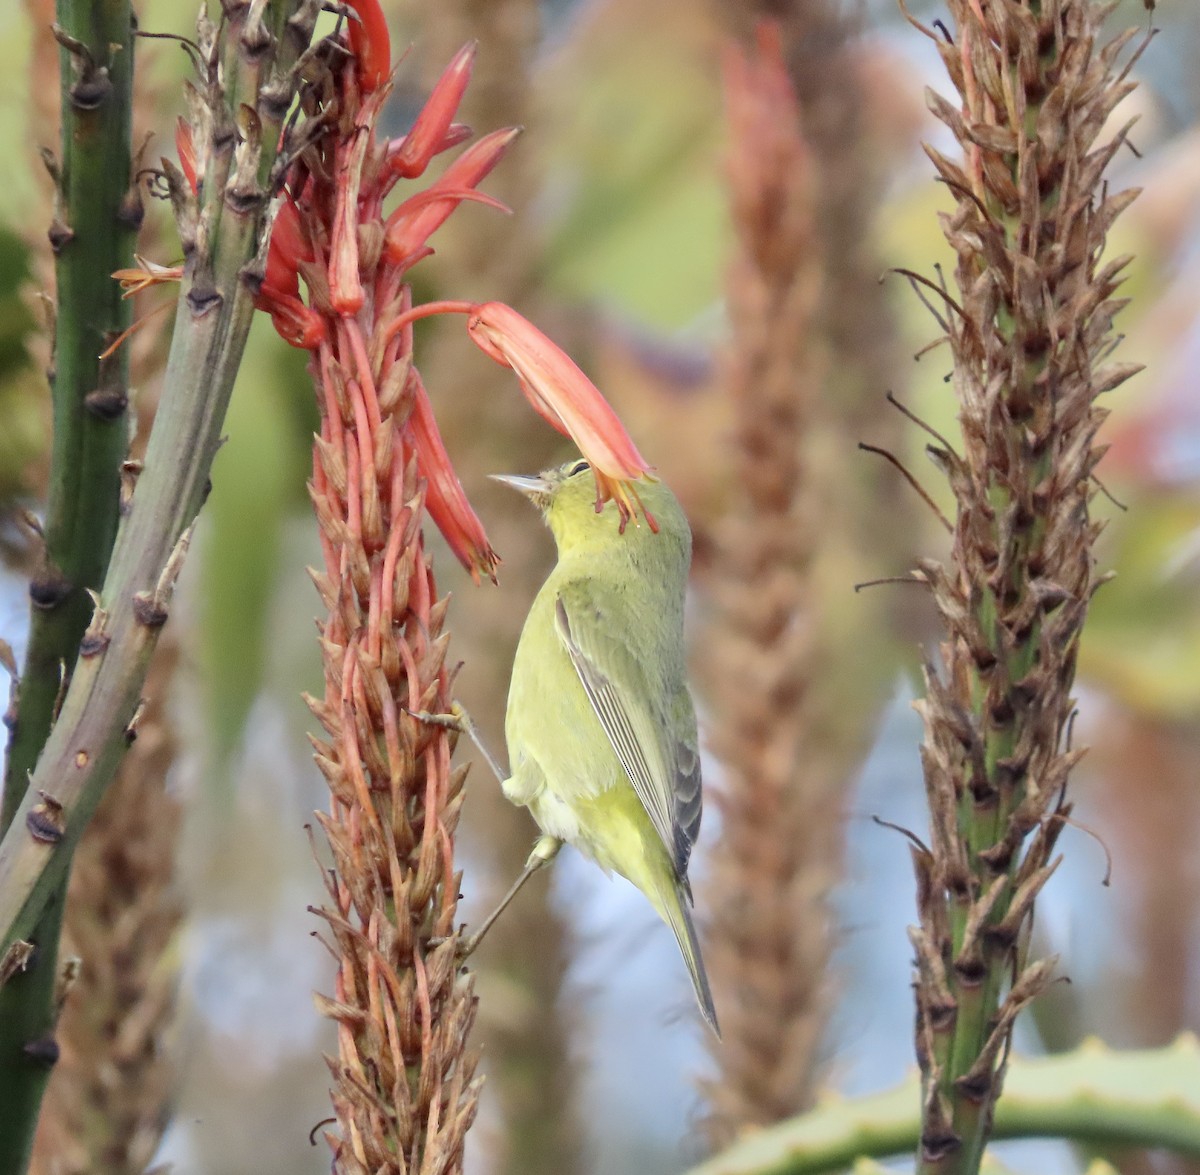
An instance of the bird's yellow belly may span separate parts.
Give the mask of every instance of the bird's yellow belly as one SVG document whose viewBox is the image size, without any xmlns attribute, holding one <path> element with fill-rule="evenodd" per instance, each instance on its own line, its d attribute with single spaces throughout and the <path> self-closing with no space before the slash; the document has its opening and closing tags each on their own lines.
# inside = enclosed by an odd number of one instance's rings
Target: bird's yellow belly
<svg viewBox="0 0 1200 1175">
<path fill-rule="evenodd" d="M 657 891 L 674 877 L 669 857 L 608 738 L 548 618 L 536 624 L 540 610 L 552 608 L 552 596 L 536 601 L 515 659 L 506 727 L 512 774 L 503 787 L 510 801 L 527 807 L 543 832 L 574 846 L 607 871 L 619 873 L 657 900 Z"/>
<path fill-rule="evenodd" d="M 566 797 L 545 787 L 528 803 L 531 813 L 544 832 L 572 844 L 608 872 L 617 872 L 652 897 L 671 868 L 667 854 L 628 778 L 622 772 L 620 781 L 598 793 Z"/>
</svg>

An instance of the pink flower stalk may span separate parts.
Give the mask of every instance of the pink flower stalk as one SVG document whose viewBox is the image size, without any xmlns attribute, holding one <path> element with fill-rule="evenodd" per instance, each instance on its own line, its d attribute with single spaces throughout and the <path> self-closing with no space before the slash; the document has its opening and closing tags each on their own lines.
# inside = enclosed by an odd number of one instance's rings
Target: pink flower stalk
<svg viewBox="0 0 1200 1175">
<path fill-rule="evenodd" d="M 461 1172 L 465 1133 L 475 1115 L 479 1084 L 467 1038 L 475 1014 L 472 980 L 459 960 L 454 846 L 465 768 L 451 768 L 454 733 L 417 715 L 450 711 L 452 674 L 446 667 L 445 600 L 439 598 L 422 526 L 429 516 L 473 578 L 494 577 L 498 560 L 452 466 L 413 356 L 412 321 L 442 306 L 412 308 L 408 271 L 431 251 L 428 240 L 464 200 L 498 204 L 476 190 L 516 137 L 513 129 L 494 131 L 463 151 L 436 181 L 403 197 L 389 215 L 383 205 L 392 188 L 421 176 L 436 155 L 461 143 L 468 132 L 454 120 L 476 56 L 472 45 L 456 54 L 408 134 L 390 142 L 376 130 L 390 87 L 390 47 L 378 0 L 351 0 L 346 32 L 350 53 L 321 57 L 330 73 L 313 81 L 301 100 L 312 127 L 324 127 L 295 156 L 287 173 L 256 301 L 290 344 L 307 350 L 322 412 L 310 490 L 319 525 L 324 567 L 313 576 L 327 612 L 320 629 L 326 688 L 310 705 L 324 732 L 312 741 L 331 796 L 329 813 L 319 816 L 332 855 L 322 916 L 337 965 L 332 994 L 322 1005 L 338 1027 L 337 1057 L 329 1059 L 336 1127 L 327 1132 L 337 1173 Z M 495 302 L 471 307 L 470 336 L 496 360 L 514 369 L 530 403 L 556 428 L 573 437 L 595 468 L 600 502 L 613 497 L 627 519 L 639 504 L 633 484 L 648 468 L 607 402 L 567 356 L 517 313 Z M 185 127 L 179 134 L 180 164 L 193 186 L 203 171 Z"/>
</svg>

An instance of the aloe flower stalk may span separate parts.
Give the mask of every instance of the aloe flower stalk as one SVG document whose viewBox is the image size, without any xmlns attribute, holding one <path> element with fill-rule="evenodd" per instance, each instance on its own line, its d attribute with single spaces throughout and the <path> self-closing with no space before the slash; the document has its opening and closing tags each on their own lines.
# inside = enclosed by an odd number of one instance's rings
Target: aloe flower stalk
<svg viewBox="0 0 1200 1175">
<path fill-rule="evenodd" d="M 942 224 L 956 256 L 956 293 L 938 291 L 936 307 L 951 347 L 962 437 L 962 454 L 939 442 L 929 450 L 945 470 L 957 502 L 950 562 L 921 561 L 918 575 L 929 587 L 946 630 L 939 661 L 925 667 L 923 767 L 931 821 L 929 845 L 914 848 L 920 926 L 911 932 L 916 955 L 917 1053 L 923 1075 L 923 1125 L 918 1165 L 923 1172 L 978 1171 L 1000 1090 L 1014 1019 L 1053 979 L 1054 959 L 1028 959 L 1028 932 L 1035 899 L 1058 864 L 1054 846 L 1071 809 L 1064 789 L 1082 750 L 1068 743 L 1076 658 L 1088 601 L 1099 583 L 1092 548 L 1100 526 L 1090 515 L 1094 469 L 1104 451 L 1095 438 L 1106 413 L 1096 401 L 1137 369 L 1109 361 L 1120 274 L 1130 259 L 1104 257 L 1107 230 L 1136 192 L 1110 193 L 1104 173 L 1129 129 L 1102 136 L 1110 115 L 1131 87 L 1117 61 L 1131 33 L 1104 44 L 1100 27 L 1111 6 L 1089 0 L 949 0 L 950 32 L 930 30 L 958 95 L 954 103 L 931 93 L 930 106 L 961 146 L 961 161 L 926 150 L 957 204 Z"/>
<path fill-rule="evenodd" d="M 550 878 L 527 887 L 489 932 L 475 963 L 481 1003 L 475 1038 L 481 1046 L 489 1109 L 486 1148 L 492 1175 L 522 1175 L 527 1171 L 583 1171 L 586 1165 L 578 1102 L 579 1072 L 572 1051 L 578 1018 L 563 988 L 572 951 L 571 912 L 555 900 Z M 544 469 L 562 460 L 562 439 L 533 413 L 514 411 L 509 392 L 510 371 L 498 364 L 481 367 L 462 346 L 455 321 L 421 327 L 421 369 L 428 386 L 437 392 L 439 421 L 471 499 L 487 517 L 489 538 L 505 557 L 502 572 L 503 591 L 472 594 L 470 627 L 455 626 L 455 658 L 470 666 L 455 687 L 488 745 L 501 745 L 509 670 L 526 613 L 517 602 L 532 599 L 544 576 L 548 555 L 526 515 L 507 509 L 509 489 L 485 477 L 486 471 Z M 480 55 L 456 119 L 472 125 L 532 127 L 487 181 L 487 190 L 514 210 L 498 237 L 495 217 L 467 209 L 439 240 L 434 277 L 437 291 L 460 291 L 534 308 L 533 319 L 555 306 L 542 287 L 547 241 L 535 204 L 544 179 L 537 148 L 538 131 L 537 62 L 545 34 L 539 0 L 505 0 L 480 6 L 475 0 L 446 0 L 420 34 L 422 68 L 447 59 L 468 32 L 487 51 Z M 471 895 L 480 911 L 491 908 L 526 862 L 535 828 L 528 813 L 485 782 L 473 788 L 460 833 L 471 859 Z M 472 771 L 486 770 L 479 754 Z"/>
<path fill-rule="evenodd" d="M 707 739 L 721 763 L 721 835 L 712 852 L 707 952 L 723 1018 L 723 1040 L 710 1048 L 716 1077 L 706 1082 L 707 1133 L 714 1146 L 726 1145 L 746 1129 L 767 1126 L 806 1107 L 813 1095 L 824 1026 L 832 919 L 824 899 L 839 870 L 842 780 L 818 683 L 832 681 L 828 650 L 819 636 L 822 605 L 816 570 L 830 508 L 806 441 L 829 414 L 823 398 L 828 363 L 814 343 L 824 284 L 816 200 L 818 177 L 784 60 L 779 26 L 763 23 L 753 45 L 726 49 L 724 75 L 731 146 L 729 168 L 735 249 L 727 283 L 731 336 L 724 383 L 736 407 L 732 450 L 737 490 L 717 534 L 711 576 L 712 613 L 701 656 L 711 707 Z"/>
<path fill-rule="evenodd" d="M 454 470 L 413 357 L 412 322 L 447 309 L 469 309 L 471 327 L 537 396 L 535 406 L 562 429 L 570 424 L 584 454 L 597 462 L 598 491 L 630 503 L 647 468 L 603 397 L 562 352 L 516 312 L 497 304 L 412 306 L 408 271 L 432 252 L 427 239 L 462 202 L 494 203 L 474 190 L 508 150 L 515 132 L 496 131 L 463 150 L 436 182 L 408 196 L 385 218 L 382 201 L 397 183 L 419 178 L 435 155 L 464 141 L 454 116 L 470 75 L 474 50 L 466 47 L 451 62 L 407 136 L 390 142 L 376 128 L 388 91 L 390 46 L 375 0 L 356 0 L 348 53 L 332 54 L 302 100 L 308 113 L 329 129 L 299 153 L 289 170 L 258 301 L 287 341 L 307 350 L 322 415 L 310 488 L 323 550 L 323 568 L 312 575 L 328 614 L 320 625 L 325 695 L 307 700 L 324 733 L 312 742 L 330 790 L 330 811 L 319 817 L 332 856 L 322 917 L 337 966 L 333 992 L 320 1006 L 338 1025 L 338 1053 L 329 1059 L 336 1126 L 326 1132 L 338 1173 L 461 1171 L 465 1136 L 476 1112 L 480 1081 L 468 1037 L 475 1014 L 474 978 L 460 966 L 456 911 L 461 878 L 453 858 L 466 769 L 451 767 L 454 734 L 418 715 L 449 712 L 453 701 L 444 627 L 448 600 L 440 598 L 422 528 L 430 517 L 474 579 L 494 578 L 498 560 Z"/>
</svg>

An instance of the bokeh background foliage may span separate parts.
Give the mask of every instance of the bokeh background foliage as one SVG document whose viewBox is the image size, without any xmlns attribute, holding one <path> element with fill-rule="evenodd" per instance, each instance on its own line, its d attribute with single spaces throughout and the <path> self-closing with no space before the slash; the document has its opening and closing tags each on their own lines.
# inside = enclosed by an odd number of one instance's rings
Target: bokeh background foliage
<svg viewBox="0 0 1200 1175">
<path fill-rule="evenodd" d="M 804 466 L 825 489 L 813 526 L 803 597 L 825 638 L 808 671 L 829 703 L 813 720 L 825 741 L 803 743 L 828 781 L 817 802 L 837 849 L 792 908 L 797 926 L 823 918 L 826 958 L 811 1015 L 812 1050 L 796 1109 L 820 1086 L 860 1092 L 889 1086 L 911 1063 L 906 925 L 914 918 L 904 846 L 869 816 L 919 829 L 923 818 L 911 676 L 932 618 L 911 588 L 883 586 L 855 595 L 853 583 L 903 573 L 915 555 L 942 551 L 936 522 L 858 441 L 886 446 L 920 472 L 924 437 L 885 404 L 890 389 L 937 428 L 954 427 L 943 352 L 910 361 L 933 328 L 899 278 L 876 283 L 885 268 L 949 262 L 936 214 L 948 205 L 918 147 L 937 131 L 924 110 L 923 86 L 943 86 L 936 57 L 886 2 L 754 4 L 402 0 L 389 6 L 396 44 L 411 40 L 389 116 L 398 132 L 456 45 L 480 38 L 479 73 L 466 116 L 479 133 L 516 121 L 528 130 L 489 185 L 516 210 L 511 222 L 469 205 L 440 233 L 420 297 L 503 297 L 536 319 L 583 361 L 688 509 L 698 538 L 693 615 L 702 708 L 718 706 L 720 673 L 706 653 L 736 467 L 729 442 L 738 424 L 725 382 L 727 264 L 734 248 L 719 63 L 722 43 L 768 11 L 792 29 L 792 67 L 817 171 L 811 202 L 821 296 L 809 321 L 812 387 Z M 1057 987 L 1018 1036 L 1022 1050 L 1064 1050 L 1098 1029 L 1113 1046 L 1162 1046 L 1200 1017 L 1197 957 L 1200 724 L 1200 413 L 1194 378 L 1200 356 L 1200 13 L 1186 0 L 1162 0 L 1155 18 L 1167 30 L 1138 66 L 1136 149 L 1115 162 L 1113 183 L 1145 188 L 1109 242 L 1114 253 L 1134 252 L 1122 357 L 1148 366 L 1115 396 L 1102 477 L 1111 494 L 1100 558 L 1119 575 L 1097 595 L 1083 643 L 1078 738 L 1094 747 L 1074 778 L 1079 815 L 1112 855 L 1112 887 L 1100 848 L 1072 831 L 1065 866 L 1038 909 L 1045 949 L 1063 952 L 1072 985 Z M 188 809 L 177 876 L 189 917 L 169 950 L 180 979 L 178 1092 L 162 1153 L 183 1172 L 324 1170 L 328 1159 L 305 1139 L 325 1111 L 322 1029 L 309 1004 L 326 968 L 304 909 L 318 891 L 303 827 L 322 792 L 307 757 L 300 689 L 318 684 L 313 594 L 302 569 L 317 559 L 304 485 L 315 418 L 304 362 L 262 322 L 252 336 L 184 595 L 169 713 L 180 743 L 168 780 Z M 567 858 L 479 952 L 481 1032 L 491 1083 L 470 1160 L 478 1171 L 674 1172 L 701 1156 L 712 1104 L 695 1083 L 720 1073 L 689 1020 L 687 991 L 669 943 L 634 894 Z M 439 548 L 440 579 L 455 595 L 451 618 L 459 691 L 493 743 L 499 740 L 508 663 L 524 610 L 552 554 L 535 518 L 484 481 L 486 472 L 529 472 L 564 455 L 453 323 L 419 325 L 418 354 L 450 449 L 504 559 L 500 588 L 476 587 Z M 34 142 L 45 79 L 35 33 L 41 5 L 0 10 L 0 150 L 10 166 L 0 197 L 0 632 L 21 651 L 28 542 L 18 511 L 36 507 L 44 484 L 47 420 L 37 285 L 47 213 Z M 473 770 L 466 813 L 468 919 L 482 911 L 520 865 L 534 829 L 500 802 L 486 772 Z M 168 152 L 183 56 L 165 41 L 141 49 L 154 102 L 138 111 L 153 156 Z M 138 7 L 142 29 L 187 33 L 191 12 L 161 0 Z M 1074 1170 L 1069 1151 L 1049 1147 L 1011 1159 L 1017 1169 Z M 714 805 L 698 855 L 699 893 L 720 822 Z M 1142 1153 L 1114 1157 L 1129 1171 L 1181 1165 Z M 1146 25 L 1141 0 L 1126 0 L 1111 21 Z M 716 760 L 705 765 L 716 790 L 724 783 Z"/>
</svg>

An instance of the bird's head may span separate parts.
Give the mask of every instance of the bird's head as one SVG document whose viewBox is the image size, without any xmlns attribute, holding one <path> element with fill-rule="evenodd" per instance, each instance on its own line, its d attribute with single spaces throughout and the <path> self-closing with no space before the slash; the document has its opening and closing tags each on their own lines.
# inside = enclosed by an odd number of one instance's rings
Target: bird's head
<svg viewBox="0 0 1200 1175">
<path fill-rule="evenodd" d="M 605 544 L 624 536 L 634 545 L 657 538 L 643 517 L 622 527 L 617 504 L 610 500 L 598 511 L 596 483 L 587 460 L 577 459 L 534 476 L 492 475 L 493 479 L 517 489 L 537 506 L 554 534 L 560 553 L 571 547 Z M 644 506 L 656 520 L 655 526 L 667 534 L 666 542 L 685 536 L 690 547 L 690 529 L 675 496 L 661 480 L 648 478 L 637 483 L 638 494 Z"/>
</svg>

